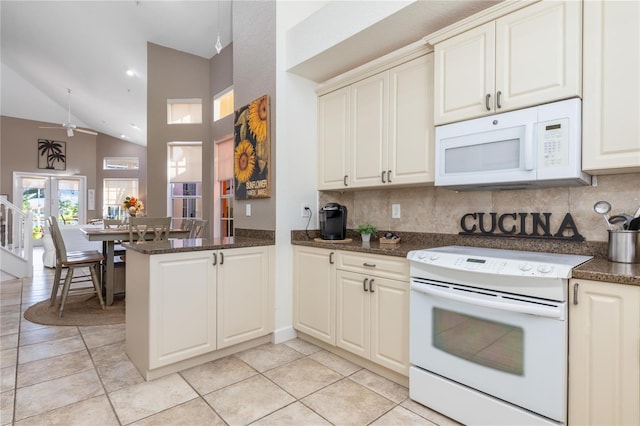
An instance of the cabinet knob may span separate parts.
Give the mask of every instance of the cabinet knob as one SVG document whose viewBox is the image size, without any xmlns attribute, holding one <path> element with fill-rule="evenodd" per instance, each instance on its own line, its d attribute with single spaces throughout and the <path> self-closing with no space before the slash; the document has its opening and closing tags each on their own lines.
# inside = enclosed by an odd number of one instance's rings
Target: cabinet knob
<svg viewBox="0 0 640 426">
<path fill-rule="evenodd" d="M 343 183 L 345 187 L 348 186 L 347 181 L 348 175 L 344 175 L 343 179 Z"/>
<path fill-rule="evenodd" d="M 485 106 L 488 111 L 490 111 L 491 110 L 490 105 L 490 94 L 486 94 L 485 102 Z"/>
<path fill-rule="evenodd" d="M 217 253 L 214 252 L 213 255 L 213 263 L 212 263 L 214 266 L 217 265 Z"/>
<path fill-rule="evenodd" d="M 363 266 L 368 267 L 376 267 L 376 264 L 364 262 L 363 265 Z"/>
<path fill-rule="evenodd" d="M 385 178 L 386 171 L 382 171 L 381 174 L 381 179 L 382 183 L 386 183 Z"/>
<path fill-rule="evenodd" d="M 374 279 L 370 279 L 369 284 L 369 290 L 372 294 L 374 292 L 373 285 Z"/>
<path fill-rule="evenodd" d="M 222 251 L 220 254 L 220 265 L 223 265 L 224 261 L 224 254 Z"/>
<path fill-rule="evenodd" d="M 365 292 L 368 291 L 367 286 L 368 278 L 365 278 L 363 281 L 363 289 Z"/>
<path fill-rule="evenodd" d="M 573 303 L 574 305 L 578 305 L 578 291 L 579 283 L 575 283 L 574 285 L 573 292 Z"/>
<path fill-rule="evenodd" d="M 330 252 L 329 257 L 329 262 L 330 264 L 334 264 L 333 258 L 334 252 Z"/>
<path fill-rule="evenodd" d="M 497 106 L 497 108 L 501 108 L 501 104 L 500 100 L 502 92 L 500 91 L 498 91 L 497 94 L 496 102 Z"/>
<path fill-rule="evenodd" d="M 387 173 L 387 182 L 390 183 L 392 182 L 391 177 L 391 170 L 388 170 Z"/>
</svg>

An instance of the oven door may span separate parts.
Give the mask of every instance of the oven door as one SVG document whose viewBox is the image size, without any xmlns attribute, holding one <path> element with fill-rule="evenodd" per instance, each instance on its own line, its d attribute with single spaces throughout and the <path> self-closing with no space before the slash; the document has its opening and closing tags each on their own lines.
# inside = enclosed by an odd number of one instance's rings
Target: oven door
<svg viewBox="0 0 640 426">
<path fill-rule="evenodd" d="M 469 287 L 413 278 L 411 283 L 410 304 L 410 360 L 413 365 L 451 380 L 552 419 L 562 422 L 566 420 L 567 338 L 566 303 L 517 296 Z"/>
</svg>

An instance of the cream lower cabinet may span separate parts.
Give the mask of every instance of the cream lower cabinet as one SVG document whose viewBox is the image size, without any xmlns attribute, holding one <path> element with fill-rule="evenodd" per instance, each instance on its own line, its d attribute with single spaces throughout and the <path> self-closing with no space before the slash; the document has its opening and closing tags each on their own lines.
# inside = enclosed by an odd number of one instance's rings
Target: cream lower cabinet
<svg viewBox="0 0 640 426">
<path fill-rule="evenodd" d="M 269 334 L 274 328 L 273 283 L 270 278 L 272 275 L 269 252 L 271 246 L 258 246 L 217 251 L 217 349 L 223 348 Z"/>
<path fill-rule="evenodd" d="M 483 24 L 474 26 L 467 31 L 442 40 L 427 38 L 428 43 L 435 43 L 435 92 L 435 124 L 438 125 L 517 109 L 581 95 L 581 42 L 582 4 L 578 1 L 541 1 Z"/>
<path fill-rule="evenodd" d="M 573 425 L 640 425 L 640 286 L 624 285 L 595 281 L 571 279 L 569 291 L 571 298 L 569 308 L 569 407 L 568 424 Z"/>
<path fill-rule="evenodd" d="M 236 344 L 267 335 L 273 331 L 273 269 L 270 263 L 273 246 L 256 247 L 146 255 L 131 250 L 127 251 L 127 278 L 132 285 L 127 286 L 126 321 L 126 353 L 135 365 L 146 378 L 159 377 L 157 371 L 168 372 L 167 367 Z"/>
<path fill-rule="evenodd" d="M 396 260 L 388 256 L 376 256 L 345 252 L 338 252 L 338 270 L 336 274 L 336 346 L 404 375 L 408 375 L 409 367 L 409 296 L 408 263 L 403 259 Z"/>
<path fill-rule="evenodd" d="M 584 2 L 584 68 L 582 152 L 582 166 L 585 171 L 595 174 L 640 172 L 640 28 L 639 24 L 640 10 L 640 1 L 616 1 L 590 0 Z"/>
<path fill-rule="evenodd" d="M 301 246 L 294 246 L 293 309 L 293 325 L 295 329 L 300 331 L 324 342 L 335 345 L 335 251 Z"/>
<path fill-rule="evenodd" d="M 216 269 L 213 263 L 213 252 L 207 251 L 151 255 L 146 255 L 131 250 L 127 251 L 127 279 L 130 284 L 127 288 L 126 319 L 126 349 L 129 356 L 141 372 L 155 369 L 215 350 L 217 346 L 216 339 L 216 316 L 217 306 Z"/>
</svg>

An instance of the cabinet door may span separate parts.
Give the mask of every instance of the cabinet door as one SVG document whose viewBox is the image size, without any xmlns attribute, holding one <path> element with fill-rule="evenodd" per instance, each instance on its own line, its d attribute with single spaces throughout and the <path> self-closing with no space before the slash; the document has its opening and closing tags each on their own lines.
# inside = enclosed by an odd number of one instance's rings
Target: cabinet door
<svg viewBox="0 0 640 426">
<path fill-rule="evenodd" d="M 572 279 L 570 283 L 570 292 L 578 297 L 570 301 L 569 324 L 569 424 L 582 425 L 640 425 L 640 410 L 638 402 L 640 398 L 640 287 L 636 286 Z M 578 287 L 574 294 L 574 285 Z"/>
<path fill-rule="evenodd" d="M 351 170 L 350 187 L 356 187 L 374 186 L 382 184 L 382 172 L 386 170 L 386 155 L 388 124 L 388 72 L 384 72 L 354 83 L 351 87 L 351 150 L 350 154 L 351 162 Z"/>
<path fill-rule="evenodd" d="M 216 285 L 215 270 L 211 251 L 203 251 L 150 256 L 149 323 L 149 369 L 156 368 L 216 350 Z"/>
<path fill-rule="evenodd" d="M 381 278 L 372 277 L 373 282 L 370 282 L 371 310 L 371 349 L 370 360 L 405 375 L 409 373 L 409 283 Z"/>
<path fill-rule="evenodd" d="M 318 97 L 318 149 L 319 173 L 318 184 L 319 189 L 342 189 L 349 185 L 349 172 L 350 122 L 349 118 L 350 110 L 350 88 L 346 87 Z"/>
<path fill-rule="evenodd" d="M 434 49 L 434 59 L 435 65 L 434 74 L 435 82 L 434 87 L 435 123 L 437 125 L 485 115 L 493 112 L 493 102 L 495 78 L 494 74 L 495 54 L 495 22 L 490 22 L 437 44 Z"/>
<path fill-rule="evenodd" d="M 619 173 L 640 172 L 640 96 L 640 28 L 638 24 L 640 12 L 640 3 L 636 1 L 610 1 L 593 0 L 584 2 L 584 83 L 583 106 L 583 152 L 582 163 L 584 171 L 602 173 Z"/>
<path fill-rule="evenodd" d="M 336 305 L 337 312 L 336 329 L 336 345 L 369 360 L 370 352 L 370 294 L 368 290 L 368 283 L 363 282 L 369 279 L 364 275 L 339 270 L 336 275 Z"/>
<path fill-rule="evenodd" d="M 293 307 L 293 323 L 295 329 L 335 346 L 335 260 L 335 252 L 330 250 L 312 248 L 299 246 L 294 246 Z"/>
<path fill-rule="evenodd" d="M 582 1 L 542 1 L 505 16 L 496 21 L 496 112 L 511 110 L 581 95 L 581 43 Z"/>
<path fill-rule="evenodd" d="M 218 294 L 217 341 L 219 349 L 271 333 L 269 317 L 269 299 L 269 256 L 267 247 L 249 247 L 218 251 L 218 258 L 217 274 L 218 282 Z"/>
<path fill-rule="evenodd" d="M 435 161 L 434 156 L 433 95 L 433 54 L 429 54 L 391 69 L 389 73 L 389 131 L 387 157 L 387 182 L 392 185 L 433 182 Z"/>
</svg>

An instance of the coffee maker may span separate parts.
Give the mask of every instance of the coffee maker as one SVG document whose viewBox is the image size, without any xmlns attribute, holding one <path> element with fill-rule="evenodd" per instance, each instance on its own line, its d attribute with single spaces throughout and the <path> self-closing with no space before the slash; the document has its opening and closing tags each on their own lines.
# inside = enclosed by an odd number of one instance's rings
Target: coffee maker
<svg viewBox="0 0 640 426">
<path fill-rule="evenodd" d="M 346 206 L 341 205 L 337 203 L 329 203 L 319 210 L 320 232 L 321 238 L 327 240 L 342 240 L 346 238 L 347 210 Z"/>
</svg>

